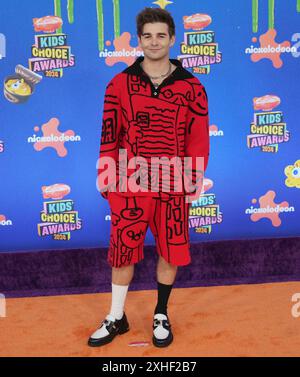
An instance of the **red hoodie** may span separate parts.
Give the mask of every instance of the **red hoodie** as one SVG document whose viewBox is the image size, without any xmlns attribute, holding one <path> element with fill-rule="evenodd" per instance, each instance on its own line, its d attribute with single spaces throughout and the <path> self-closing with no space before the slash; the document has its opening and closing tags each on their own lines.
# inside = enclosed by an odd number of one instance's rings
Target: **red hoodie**
<svg viewBox="0 0 300 377">
<path fill-rule="evenodd" d="M 207 166 L 209 153 L 209 126 L 207 94 L 204 87 L 196 77 L 182 67 L 181 62 L 175 59 L 169 59 L 177 67 L 156 89 L 148 76 L 143 70 L 140 65 L 144 58 L 139 56 L 133 64 L 113 78 L 106 87 L 104 102 L 100 151 L 97 169 L 98 173 L 97 185 L 102 197 L 106 199 L 109 191 L 114 191 L 123 196 L 160 196 L 163 191 L 178 195 L 193 195 L 189 193 L 182 182 L 182 190 L 174 189 L 173 183 L 175 174 L 171 164 L 170 174 L 171 178 L 170 189 L 165 189 L 164 169 L 160 166 L 158 171 L 152 164 L 152 174 L 150 168 L 150 157 L 164 157 L 171 158 L 177 156 L 182 160 L 183 167 L 183 157 L 192 157 L 192 184 L 199 188 L 203 181 L 196 181 L 196 157 L 203 157 L 204 165 L 199 171 L 202 175 L 202 179 Z M 108 166 L 103 164 L 101 168 L 99 164 L 104 162 L 104 157 L 112 157 L 117 166 L 116 184 L 112 185 L 108 178 L 100 180 L 100 176 L 114 176 L 114 170 L 108 170 Z M 142 164 L 137 159 L 137 165 L 130 170 L 126 165 L 132 157 L 141 158 Z M 133 190 L 128 184 L 129 178 L 134 176 L 137 187 Z M 126 150 L 123 159 L 119 160 L 119 149 Z M 156 192 L 151 191 L 151 182 L 156 184 Z M 184 174 L 187 175 L 188 170 L 182 171 L 181 182 Z"/>
</svg>

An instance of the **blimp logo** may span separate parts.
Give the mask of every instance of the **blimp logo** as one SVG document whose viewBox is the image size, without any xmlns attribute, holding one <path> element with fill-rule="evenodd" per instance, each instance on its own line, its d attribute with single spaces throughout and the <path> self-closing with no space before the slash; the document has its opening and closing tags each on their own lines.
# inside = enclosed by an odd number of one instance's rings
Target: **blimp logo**
<svg viewBox="0 0 300 377">
<path fill-rule="evenodd" d="M 281 101 L 279 97 L 275 95 L 264 95 L 266 96 L 259 97 L 255 97 L 253 100 L 253 105 L 255 110 L 270 111 L 272 110 L 279 105 Z"/>
</svg>

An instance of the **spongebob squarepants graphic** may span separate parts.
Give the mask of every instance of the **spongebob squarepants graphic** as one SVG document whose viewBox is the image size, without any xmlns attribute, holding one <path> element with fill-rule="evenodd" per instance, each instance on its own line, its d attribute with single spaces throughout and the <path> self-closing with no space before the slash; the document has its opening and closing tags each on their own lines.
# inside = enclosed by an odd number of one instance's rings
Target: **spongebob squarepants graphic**
<svg viewBox="0 0 300 377">
<path fill-rule="evenodd" d="M 286 186 L 289 187 L 293 187 L 300 188 L 300 160 L 298 160 L 293 164 L 295 165 L 289 165 L 285 168 L 284 172 L 287 177 L 285 181 Z"/>
</svg>

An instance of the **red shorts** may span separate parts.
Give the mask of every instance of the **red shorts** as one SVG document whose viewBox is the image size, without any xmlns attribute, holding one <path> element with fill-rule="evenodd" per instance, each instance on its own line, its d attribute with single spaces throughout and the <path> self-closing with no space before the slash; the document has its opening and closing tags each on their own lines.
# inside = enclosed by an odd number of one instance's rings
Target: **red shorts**
<svg viewBox="0 0 300 377">
<path fill-rule="evenodd" d="M 110 241 L 107 260 L 111 266 L 117 268 L 134 264 L 143 259 L 144 255 L 143 251 L 145 236 L 149 225 L 155 240 L 158 254 L 162 257 L 169 263 L 178 266 L 190 264 L 189 225 L 188 219 L 189 213 L 189 203 L 186 203 L 184 196 L 165 195 L 164 197 L 138 196 L 128 197 L 124 197 L 114 192 L 108 193 L 108 200 L 111 211 L 111 222 Z"/>
</svg>

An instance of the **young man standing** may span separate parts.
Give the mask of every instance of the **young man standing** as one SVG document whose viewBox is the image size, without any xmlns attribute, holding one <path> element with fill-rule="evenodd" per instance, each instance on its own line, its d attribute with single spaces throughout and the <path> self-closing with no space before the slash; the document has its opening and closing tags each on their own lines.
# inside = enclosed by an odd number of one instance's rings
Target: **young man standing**
<svg viewBox="0 0 300 377">
<path fill-rule="evenodd" d="M 209 152 L 209 129 L 207 96 L 204 88 L 198 79 L 182 67 L 180 61 L 169 58 L 169 51 L 175 40 L 175 25 L 170 13 L 160 8 L 145 8 L 137 17 L 137 32 L 140 46 L 145 56 L 137 58 L 133 64 L 113 78 L 106 87 L 104 105 L 98 177 L 105 173 L 101 161 L 109 156 L 116 164 L 117 172 L 116 185 L 99 183 L 101 195 L 108 200 L 111 211 L 111 229 L 108 261 L 112 268 L 112 299 L 110 312 L 100 326 L 91 336 L 88 342 L 89 346 L 100 346 L 111 342 L 115 337 L 128 331 L 129 325 L 124 310 L 126 296 L 134 271 L 134 264 L 143 259 L 143 242 L 149 225 L 155 238 L 158 255 L 157 274 L 157 282 L 158 296 L 153 319 L 153 344 L 158 347 L 166 347 L 174 340 L 167 311 L 168 300 L 175 280 L 178 266 L 190 264 L 188 214 L 191 195 L 196 192 L 187 192 L 186 187 L 180 191 L 173 187 L 165 191 L 164 170 L 156 169 L 156 176 L 148 174 L 145 182 L 142 172 L 151 158 L 158 157 L 172 158 L 177 157 L 182 160 L 186 157 L 192 158 L 192 181 L 199 197 L 198 165 L 194 162 L 199 156 L 202 160 L 202 178 L 207 165 Z M 141 158 L 139 175 L 135 182 L 140 183 L 143 190 L 132 189 L 132 181 L 126 179 L 134 172 L 137 176 L 136 166 L 124 172 L 124 167 L 120 160 L 120 148 L 127 153 L 126 161 L 133 157 Z M 152 183 L 157 183 L 156 189 L 147 191 Z M 172 178 L 176 181 L 175 174 L 172 170 Z"/>
</svg>

